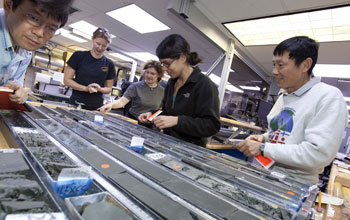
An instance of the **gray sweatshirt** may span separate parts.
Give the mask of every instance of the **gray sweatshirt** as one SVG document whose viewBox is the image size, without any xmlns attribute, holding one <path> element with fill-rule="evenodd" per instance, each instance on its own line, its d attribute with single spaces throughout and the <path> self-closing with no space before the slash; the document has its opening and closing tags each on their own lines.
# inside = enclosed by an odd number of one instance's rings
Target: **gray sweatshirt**
<svg viewBox="0 0 350 220">
<path fill-rule="evenodd" d="M 265 146 L 264 155 L 276 161 L 272 169 L 278 172 L 285 173 L 297 178 L 301 181 L 306 183 L 315 184 L 318 182 L 318 174 L 323 172 L 324 167 L 328 165 L 335 157 L 339 149 L 343 136 L 344 130 L 347 125 L 348 119 L 348 112 L 344 98 L 339 89 L 321 82 L 320 78 L 313 78 L 296 91 L 290 94 L 285 91 L 281 90 L 282 94 L 278 99 L 276 103 L 267 117 L 269 125 L 269 131 L 264 134 L 266 143 Z"/>
</svg>

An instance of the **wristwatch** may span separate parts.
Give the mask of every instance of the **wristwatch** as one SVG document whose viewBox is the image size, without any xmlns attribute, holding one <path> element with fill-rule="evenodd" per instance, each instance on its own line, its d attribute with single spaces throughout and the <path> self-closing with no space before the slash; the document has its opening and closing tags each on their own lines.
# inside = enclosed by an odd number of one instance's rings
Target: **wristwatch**
<svg viewBox="0 0 350 220">
<path fill-rule="evenodd" d="M 265 145 L 263 142 L 261 145 L 260 143 L 259 149 L 261 153 L 262 156 L 264 156 L 264 151 Z"/>
</svg>

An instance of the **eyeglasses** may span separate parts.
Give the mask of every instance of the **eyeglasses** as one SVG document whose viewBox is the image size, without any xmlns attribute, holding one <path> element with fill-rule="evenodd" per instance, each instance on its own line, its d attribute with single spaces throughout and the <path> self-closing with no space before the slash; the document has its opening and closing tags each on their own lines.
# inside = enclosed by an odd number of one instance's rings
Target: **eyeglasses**
<svg viewBox="0 0 350 220">
<path fill-rule="evenodd" d="M 178 59 L 177 58 L 175 59 L 170 60 L 172 61 L 164 62 L 160 62 L 160 66 L 163 67 L 169 68 L 174 61 Z"/>
<path fill-rule="evenodd" d="M 107 38 L 111 38 L 111 35 L 107 29 L 103 28 L 98 28 L 97 31 L 105 34 Z"/>
<path fill-rule="evenodd" d="M 37 27 L 41 27 L 44 23 L 39 17 L 30 13 L 25 13 L 24 16 L 27 22 L 33 26 Z M 59 28 L 58 26 L 54 25 L 46 25 L 45 23 L 45 33 L 49 35 L 54 35 L 55 33 Z"/>
</svg>

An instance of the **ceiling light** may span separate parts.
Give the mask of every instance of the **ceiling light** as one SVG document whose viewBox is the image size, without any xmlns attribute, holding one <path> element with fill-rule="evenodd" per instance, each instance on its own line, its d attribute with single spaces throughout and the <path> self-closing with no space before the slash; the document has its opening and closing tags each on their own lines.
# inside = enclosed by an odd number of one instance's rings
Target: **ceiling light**
<svg viewBox="0 0 350 220">
<path fill-rule="evenodd" d="M 210 74 L 209 77 L 216 85 L 219 85 L 221 80 L 222 79 L 218 76 L 214 74 Z M 206 74 L 206 72 L 203 72 L 203 74 Z"/>
<path fill-rule="evenodd" d="M 127 6 L 105 13 L 120 22 L 126 25 L 142 34 L 147 33 L 161 31 L 170 29 L 170 28 L 160 21 L 142 9 L 136 5 L 132 4 Z"/>
<path fill-rule="evenodd" d="M 346 102 L 350 102 L 350 97 L 344 97 L 344 99 Z"/>
<path fill-rule="evenodd" d="M 244 91 L 232 85 L 228 85 L 227 84 L 226 89 L 232 92 L 240 93 L 244 93 Z"/>
<path fill-rule="evenodd" d="M 298 13 L 265 18 L 261 18 L 250 20 L 224 23 L 223 25 L 245 46 L 277 44 L 288 38 L 296 36 L 304 35 L 321 42 L 344 41 L 350 41 L 350 21 L 349 17 L 350 11 L 350 6 L 346 6 L 344 7 L 340 7 L 307 12 Z"/>
<path fill-rule="evenodd" d="M 85 38 L 90 39 L 92 38 L 93 34 L 93 32 L 97 30 L 98 27 L 87 22 L 83 20 L 76 22 L 69 25 L 69 27 L 73 28 L 73 33 L 77 34 Z M 116 36 L 111 34 L 111 38 L 115 38 Z"/>
<path fill-rule="evenodd" d="M 67 46 L 67 48 L 68 48 L 75 51 L 80 51 L 89 50 L 89 48 L 85 48 L 77 45 L 70 45 L 72 46 Z"/>
<path fill-rule="evenodd" d="M 129 56 L 141 61 L 145 62 L 150 60 L 154 60 L 158 61 L 159 60 L 158 57 L 148 52 L 128 52 L 130 53 L 125 53 Z"/>
<path fill-rule="evenodd" d="M 256 86 L 238 86 L 241 88 L 245 90 L 249 90 L 260 91 L 260 87 Z"/>
<path fill-rule="evenodd" d="M 92 36 L 94 31 L 96 31 L 98 27 L 87 22 L 83 20 L 76 22 L 69 25 L 71 27 L 74 29 L 75 29 L 89 36 L 90 36 L 90 39 Z"/>
<path fill-rule="evenodd" d="M 126 56 L 119 53 L 115 53 L 117 52 L 113 53 L 110 53 L 108 54 L 118 59 L 120 59 L 126 61 L 131 62 L 135 61 L 131 58 Z"/>
<path fill-rule="evenodd" d="M 350 65 L 346 65 L 330 64 L 316 64 L 313 70 L 313 74 L 316 76 L 323 77 L 337 78 L 341 78 L 345 79 L 346 78 L 350 78 Z"/>
<path fill-rule="evenodd" d="M 347 109 L 350 110 L 350 106 L 347 106 Z"/>
<path fill-rule="evenodd" d="M 228 90 L 232 92 L 241 93 L 245 92 L 244 91 L 232 85 L 231 83 L 227 82 L 226 85 L 226 90 Z M 221 77 L 218 76 L 214 74 L 210 74 L 209 77 L 216 85 L 219 85 L 221 80 Z M 206 72 L 202 72 L 202 73 L 206 75 Z"/>
<path fill-rule="evenodd" d="M 63 29 L 59 29 L 59 33 L 60 33 L 59 35 L 63 36 L 70 39 L 80 43 L 82 43 L 89 42 L 87 40 L 80 38 L 71 34 L 70 31 Z"/>
<path fill-rule="evenodd" d="M 72 30 L 72 34 L 73 33 L 77 35 L 79 35 L 87 39 L 91 39 L 92 37 L 92 35 L 89 35 L 85 33 L 80 31 L 77 29 L 73 28 Z"/>
</svg>

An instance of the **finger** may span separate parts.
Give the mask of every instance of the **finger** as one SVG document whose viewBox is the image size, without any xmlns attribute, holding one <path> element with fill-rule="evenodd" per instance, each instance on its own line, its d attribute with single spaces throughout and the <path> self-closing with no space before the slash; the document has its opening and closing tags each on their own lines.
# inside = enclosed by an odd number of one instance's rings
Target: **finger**
<svg viewBox="0 0 350 220">
<path fill-rule="evenodd" d="M 246 149 L 245 145 L 241 145 L 238 147 L 236 148 L 241 152 L 242 152 Z"/>
<path fill-rule="evenodd" d="M 245 152 L 244 155 L 247 157 L 252 157 L 253 155 L 248 151 L 249 152 Z"/>
<path fill-rule="evenodd" d="M 258 137 L 256 135 L 252 135 L 254 136 L 251 136 L 251 140 L 256 141 L 258 141 Z"/>
<path fill-rule="evenodd" d="M 252 155 L 249 148 L 246 148 L 243 152 L 244 155 L 248 157 L 251 157 Z"/>
<path fill-rule="evenodd" d="M 157 117 L 152 120 L 153 122 L 153 123 L 157 124 L 158 123 L 159 124 L 161 120 L 161 118 L 159 117 Z M 147 120 L 149 118 L 148 116 Z"/>
<path fill-rule="evenodd" d="M 238 143 L 234 146 L 238 149 L 244 148 L 242 147 L 245 146 L 247 143 L 246 139 L 245 141 L 243 141 L 239 143 Z"/>
<path fill-rule="evenodd" d="M 17 90 L 21 87 L 22 86 L 20 86 L 14 82 L 12 81 L 8 83 L 3 86 L 6 87 L 10 89 Z"/>
<path fill-rule="evenodd" d="M 158 127 L 159 129 L 163 129 L 166 128 L 166 123 L 165 122 L 161 122 Z"/>
<path fill-rule="evenodd" d="M 13 98 L 9 97 L 9 100 L 13 102 L 21 104 L 21 100 L 18 98 Z"/>
<path fill-rule="evenodd" d="M 153 120 L 153 124 L 158 128 L 160 124 L 161 123 L 157 120 Z"/>
</svg>

